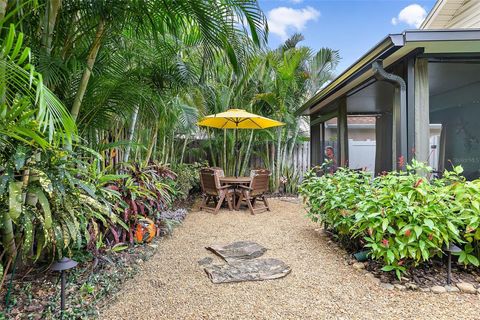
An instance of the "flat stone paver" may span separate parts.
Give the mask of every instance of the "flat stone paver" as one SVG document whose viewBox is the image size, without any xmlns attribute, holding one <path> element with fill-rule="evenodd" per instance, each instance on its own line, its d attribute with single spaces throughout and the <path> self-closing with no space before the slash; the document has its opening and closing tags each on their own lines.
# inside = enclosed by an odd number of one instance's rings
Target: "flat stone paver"
<svg viewBox="0 0 480 320">
<path fill-rule="evenodd" d="M 318 226 L 307 219 L 301 204 L 275 199 L 270 200 L 272 211 L 253 216 L 247 211 L 234 211 L 222 210 L 216 215 L 205 212 L 194 212 L 189 215 L 183 225 L 175 230 L 173 237 L 166 239 L 160 243 L 155 256 L 141 266 L 141 271 L 136 277 L 128 281 L 110 305 L 101 315 L 102 319 L 403 319 L 480 319 L 480 294 L 460 294 L 402 291 L 384 289 L 363 275 L 362 271 L 344 264 L 344 252 L 337 249 L 315 230 Z M 214 262 L 221 262 L 220 258 L 209 252 L 204 248 L 214 243 L 229 243 L 240 240 L 248 240 L 258 242 L 269 249 L 261 258 L 279 258 L 293 269 L 287 277 L 275 280 L 219 284 L 211 283 L 198 261 L 211 256 Z"/>
</svg>

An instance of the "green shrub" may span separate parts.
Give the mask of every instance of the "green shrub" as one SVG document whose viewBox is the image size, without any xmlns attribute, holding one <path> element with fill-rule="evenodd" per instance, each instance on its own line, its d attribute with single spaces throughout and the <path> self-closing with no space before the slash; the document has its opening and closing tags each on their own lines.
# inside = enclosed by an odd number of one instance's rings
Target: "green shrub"
<svg viewBox="0 0 480 320">
<path fill-rule="evenodd" d="M 356 171 L 344 168 L 340 168 L 333 174 L 328 174 L 318 177 L 313 171 L 307 174 L 302 184 L 299 189 L 300 194 L 306 198 L 309 210 L 307 215 L 314 221 L 323 222 L 329 227 L 334 229 L 340 237 L 350 237 L 350 230 L 354 222 L 354 215 L 357 205 L 364 197 L 369 188 L 370 181 L 370 177 L 369 173 Z"/>
<path fill-rule="evenodd" d="M 351 242 L 361 241 L 370 251 L 371 257 L 384 263 L 383 271 L 395 271 L 398 277 L 406 270 L 443 253 L 442 249 L 446 244 L 455 243 L 463 247 L 458 262 L 478 266 L 480 231 L 479 227 L 480 209 L 480 180 L 469 182 L 460 176 L 463 168 L 457 166 L 451 171 L 445 171 L 443 178 L 433 180 L 427 179 L 432 169 L 413 160 L 411 167 L 407 165 L 407 172 L 390 172 L 372 179 L 365 173 L 361 173 L 346 169 L 340 169 L 335 173 L 318 177 L 310 173 L 300 187 L 301 194 L 307 199 L 308 215 L 312 220 L 323 222 L 344 240 Z"/>
<path fill-rule="evenodd" d="M 202 167 L 206 167 L 209 165 L 206 163 L 195 163 L 193 164 L 177 164 L 173 169 L 177 176 L 174 182 L 177 193 L 177 199 L 186 200 L 191 192 L 196 192 L 200 190 L 200 181 L 199 172 Z"/>
</svg>

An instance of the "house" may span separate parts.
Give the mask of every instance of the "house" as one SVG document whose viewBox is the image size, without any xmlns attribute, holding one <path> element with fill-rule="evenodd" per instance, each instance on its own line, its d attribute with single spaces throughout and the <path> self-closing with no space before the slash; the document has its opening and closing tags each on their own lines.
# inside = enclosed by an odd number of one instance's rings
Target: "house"
<svg viewBox="0 0 480 320">
<path fill-rule="evenodd" d="M 453 164 L 461 164 L 465 170 L 465 176 L 472 179 L 480 176 L 480 28 L 480 14 L 479 1 L 444 0 L 438 1 L 419 30 L 408 30 L 400 34 L 391 34 L 387 36 L 297 110 L 297 115 L 308 115 L 310 119 L 311 165 L 320 165 L 324 159 L 324 149 L 329 144 L 332 125 L 336 123 L 335 136 L 336 157 L 339 165 L 357 167 L 358 157 L 365 157 L 365 152 L 350 150 L 359 135 L 354 125 L 359 118 L 376 119 L 370 129 L 372 146 L 366 152 L 370 156 L 371 170 L 375 173 L 396 169 L 400 163 L 414 159 L 431 163 L 435 170 L 441 171 Z"/>
</svg>

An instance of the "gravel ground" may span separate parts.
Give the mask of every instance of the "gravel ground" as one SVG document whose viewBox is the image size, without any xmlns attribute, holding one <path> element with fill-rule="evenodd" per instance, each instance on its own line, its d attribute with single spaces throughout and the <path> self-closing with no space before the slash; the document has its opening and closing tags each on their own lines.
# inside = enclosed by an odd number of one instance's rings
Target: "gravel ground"
<svg viewBox="0 0 480 320">
<path fill-rule="evenodd" d="M 304 217 L 304 211 L 300 203 L 276 199 L 270 199 L 272 211 L 251 216 L 247 211 L 221 211 L 216 215 L 204 212 L 192 212 L 181 227 L 176 229 L 172 238 L 167 239 L 161 243 L 155 256 L 141 266 L 141 272 L 133 279 L 129 280 L 107 309 L 102 312 L 102 319 L 430 319 L 480 319 L 480 295 L 456 294 L 446 294 L 436 295 L 432 293 L 389 291 L 378 286 L 360 272 L 345 264 L 344 253 L 315 231 L 316 226 Z M 277 280 L 224 284 L 212 284 L 197 261 L 208 256 L 215 257 L 204 248 L 212 244 L 233 242 L 239 240 L 253 240 L 269 248 L 264 257 L 280 258 L 292 267 L 292 271 L 287 277 Z"/>
</svg>

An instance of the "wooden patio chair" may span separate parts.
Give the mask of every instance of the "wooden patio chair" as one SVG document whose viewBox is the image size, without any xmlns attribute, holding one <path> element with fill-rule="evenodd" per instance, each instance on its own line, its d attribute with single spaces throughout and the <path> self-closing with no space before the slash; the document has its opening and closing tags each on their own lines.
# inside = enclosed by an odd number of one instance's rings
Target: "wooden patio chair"
<svg viewBox="0 0 480 320">
<path fill-rule="evenodd" d="M 200 170 L 200 179 L 202 190 L 202 202 L 200 206 L 200 210 L 204 209 L 208 211 L 212 212 L 216 214 L 225 200 L 227 201 L 228 206 L 229 210 L 233 210 L 233 197 L 234 193 L 230 185 L 221 186 L 219 178 L 218 170 L 213 168 L 205 168 Z M 208 204 L 212 199 L 215 205 L 214 207 L 210 207 Z"/>
<path fill-rule="evenodd" d="M 266 196 L 265 198 L 265 193 L 269 191 L 269 183 L 270 171 L 265 169 L 258 170 L 252 170 L 250 175 L 252 179 L 249 186 L 239 186 L 240 192 L 240 196 L 237 203 L 236 207 L 237 211 L 240 207 L 242 201 L 245 201 L 251 213 L 254 214 L 260 211 L 270 211 L 269 205 Z M 255 209 L 256 199 L 262 200 L 264 205 L 260 207 L 256 208 Z"/>
</svg>

